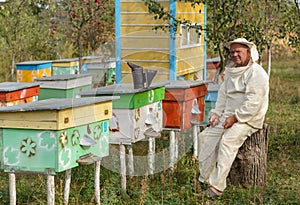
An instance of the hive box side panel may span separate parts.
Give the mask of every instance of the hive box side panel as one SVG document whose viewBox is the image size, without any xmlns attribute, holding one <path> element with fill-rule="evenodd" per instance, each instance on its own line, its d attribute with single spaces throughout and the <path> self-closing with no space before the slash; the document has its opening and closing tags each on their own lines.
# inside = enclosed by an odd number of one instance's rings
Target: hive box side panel
<svg viewBox="0 0 300 205">
<path fill-rule="evenodd" d="M 2 138 L 3 153 L 2 157 L 3 167 L 5 171 L 12 171 L 10 170 L 19 171 L 46 172 L 54 172 L 55 168 L 57 153 L 56 154 L 57 146 L 57 133 L 54 131 L 41 131 L 37 130 L 17 129 L 10 129 L 4 128 Z"/>
<path fill-rule="evenodd" d="M 75 65 L 77 66 L 64 67 L 60 67 L 54 66 L 52 68 L 52 74 L 55 75 L 71 74 L 77 74 L 79 71 L 79 66 Z"/>
<path fill-rule="evenodd" d="M 46 88 L 42 88 L 40 89 L 39 100 L 42 100 L 52 98 L 75 98 L 77 93 L 83 91 L 90 89 L 91 89 L 91 85 L 85 85 L 87 86 L 83 86 L 70 89 L 60 89 Z"/>
<path fill-rule="evenodd" d="M 180 129 L 182 126 L 181 120 L 182 118 L 182 103 L 184 102 L 168 101 L 163 101 L 163 127 L 166 128 L 173 128 Z"/>
<path fill-rule="evenodd" d="M 46 68 L 38 70 L 17 70 L 17 82 L 34 82 L 36 78 L 40 78 L 46 76 L 51 76 L 52 72 L 51 71 L 51 66 L 50 68 Z"/>
<path fill-rule="evenodd" d="M 58 131 L 50 131 L 26 129 L 4 129 L 1 140 L 2 144 L 2 149 L 1 166 L 5 171 L 9 171 L 13 170 L 18 171 L 49 173 L 55 174 L 56 172 L 60 172 L 78 166 L 77 159 L 87 154 L 92 154 L 100 158 L 108 155 L 109 151 L 109 120 L 103 120 L 103 121 L 92 123 L 85 125 Z M 83 146 L 81 142 L 84 137 L 91 139 L 95 143 L 90 146 Z"/>
<path fill-rule="evenodd" d="M 109 102 L 104 102 L 93 105 L 84 106 L 72 108 L 70 109 L 66 109 L 59 112 L 58 121 L 58 129 L 66 129 L 66 128 L 78 126 L 93 122 L 100 121 L 106 119 L 108 119 L 112 117 L 112 103 L 111 101 Z"/>
<path fill-rule="evenodd" d="M 160 88 L 153 89 L 140 92 L 133 94 L 125 94 L 120 95 L 120 99 L 118 100 L 114 100 L 113 103 L 113 108 L 117 108 L 132 109 L 138 108 L 152 103 L 160 101 L 164 98 L 165 89 L 164 87 L 160 87 Z"/>
<path fill-rule="evenodd" d="M 0 116 L 0 127 L 9 128 L 23 128 L 48 129 L 53 130 L 57 129 L 57 124 L 58 116 L 57 111 L 53 110 L 45 110 L 47 111 L 43 111 L 21 112 L 12 112 L 14 113 L 6 112 L 2 112 Z"/>
<path fill-rule="evenodd" d="M 133 109 L 113 109 L 114 115 L 112 119 L 113 121 L 114 119 L 115 129 L 110 131 L 110 144 L 131 144 L 139 141 L 145 139 L 144 132 L 151 127 L 156 131 L 159 132 L 162 130 L 162 102 L 160 101 L 139 108 Z M 149 125 L 145 122 L 150 122 L 148 121 L 152 119 L 154 123 L 151 125 Z"/>
<path fill-rule="evenodd" d="M 65 129 L 58 132 L 58 152 L 57 169 L 57 173 L 71 168 L 78 165 L 77 160 L 84 155 L 91 154 L 100 158 L 108 156 L 109 152 L 109 121 L 107 120 L 97 122 L 71 128 Z M 96 144 L 89 146 L 83 146 L 83 138 L 87 138 Z"/>
<path fill-rule="evenodd" d="M 39 96 L 33 96 L 31 97 L 25 98 L 18 100 L 11 101 L 7 102 L 0 102 L 0 107 L 4 107 L 16 105 L 22 104 L 26 103 L 33 102 L 37 101 L 38 97 Z"/>
<path fill-rule="evenodd" d="M 40 87 L 38 86 L 34 86 L 34 87 L 18 90 L 17 90 L 10 92 L 1 92 L 0 95 L 0 101 L 3 102 L 7 102 L 14 101 L 31 97 L 39 95 L 40 91 Z"/>
</svg>

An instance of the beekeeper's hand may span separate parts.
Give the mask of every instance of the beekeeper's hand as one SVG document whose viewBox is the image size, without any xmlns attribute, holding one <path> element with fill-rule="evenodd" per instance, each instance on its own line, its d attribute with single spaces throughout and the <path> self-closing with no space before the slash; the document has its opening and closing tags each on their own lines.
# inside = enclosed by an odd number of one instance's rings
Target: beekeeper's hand
<svg viewBox="0 0 300 205">
<path fill-rule="evenodd" d="M 209 124 L 211 127 L 215 127 L 219 122 L 219 116 L 217 114 L 213 113 L 211 113 L 209 120 Z"/>
<path fill-rule="evenodd" d="M 227 129 L 231 127 L 232 125 L 238 121 L 235 115 L 230 115 L 232 116 L 227 117 L 223 125 L 225 129 Z"/>
</svg>

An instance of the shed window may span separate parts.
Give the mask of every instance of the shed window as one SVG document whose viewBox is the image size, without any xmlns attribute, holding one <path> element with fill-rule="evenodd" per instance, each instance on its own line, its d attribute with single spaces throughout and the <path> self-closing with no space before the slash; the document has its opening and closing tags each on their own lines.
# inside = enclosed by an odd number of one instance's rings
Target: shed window
<svg viewBox="0 0 300 205">
<path fill-rule="evenodd" d="M 188 47 L 195 46 L 199 46 L 201 41 L 200 42 L 201 34 L 200 36 L 196 28 L 190 27 L 185 25 L 181 25 L 181 31 L 180 29 L 181 37 L 181 47 Z"/>
</svg>

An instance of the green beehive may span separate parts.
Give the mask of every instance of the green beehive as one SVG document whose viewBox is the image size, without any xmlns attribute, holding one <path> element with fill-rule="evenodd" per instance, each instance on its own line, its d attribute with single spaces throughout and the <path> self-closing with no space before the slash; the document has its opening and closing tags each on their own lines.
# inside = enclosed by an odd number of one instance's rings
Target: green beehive
<svg viewBox="0 0 300 205">
<path fill-rule="evenodd" d="M 79 69 L 79 59 L 77 58 L 72 58 L 68 59 L 64 59 L 54 60 L 52 62 L 52 75 L 56 75 L 71 74 L 79 74 L 80 70 Z"/>
<path fill-rule="evenodd" d="M 163 83 L 158 83 L 148 88 L 134 89 L 132 84 L 116 84 L 104 87 L 101 87 L 85 91 L 78 93 L 81 97 L 92 96 L 118 96 L 121 98 L 113 101 L 113 108 L 135 109 L 152 103 L 160 101 L 164 99 L 165 87 L 163 87 Z"/>
<path fill-rule="evenodd" d="M 0 108 L 0 157 L 1 168 L 8 172 L 15 171 L 37 172 L 54 174 L 78 166 L 81 161 L 87 156 L 92 156 L 97 158 L 101 158 L 109 155 L 109 120 L 112 116 L 112 97 L 104 97 L 100 98 L 49 99 L 15 106 Z"/>
<path fill-rule="evenodd" d="M 49 77 L 36 79 L 36 82 L 39 82 L 40 86 L 40 91 L 39 100 L 42 100 L 52 98 L 72 98 L 76 97 L 76 93 L 87 90 L 91 89 L 92 83 L 92 76 L 84 74 L 70 74 L 68 75 L 57 75 Z"/>
</svg>

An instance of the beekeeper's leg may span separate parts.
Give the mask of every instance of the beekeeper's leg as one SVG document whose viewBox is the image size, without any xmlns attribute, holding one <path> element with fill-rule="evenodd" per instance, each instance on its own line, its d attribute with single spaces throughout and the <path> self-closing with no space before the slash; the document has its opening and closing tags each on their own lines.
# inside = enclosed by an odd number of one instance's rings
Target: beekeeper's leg
<svg viewBox="0 0 300 205">
<path fill-rule="evenodd" d="M 209 179 L 209 184 L 220 191 L 223 191 L 226 187 L 226 179 L 229 173 L 231 167 L 239 149 L 247 138 L 249 136 L 257 130 L 244 123 L 235 123 L 231 128 L 227 129 L 224 130 L 224 133 L 221 140 L 220 139 L 219 147 L 219 151 L 217 161 L 217 167 L 212 174 Z"/>
<path fill-rule="evenodd" d="M 208 180 L 209 176 L 213 173 L 214 169 L 216 169 L 216 165 L 218 153 L 218 145 L 219 143 L 224 129 L 219 127 L 209 127 L 204 130 L 198 135 L 198 153 L 199 169 L 200 173 L 199 177 L 199 181 L 204 182 Z"/>
</svg>

